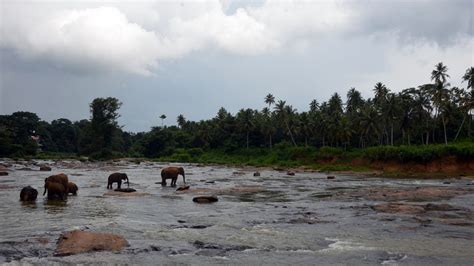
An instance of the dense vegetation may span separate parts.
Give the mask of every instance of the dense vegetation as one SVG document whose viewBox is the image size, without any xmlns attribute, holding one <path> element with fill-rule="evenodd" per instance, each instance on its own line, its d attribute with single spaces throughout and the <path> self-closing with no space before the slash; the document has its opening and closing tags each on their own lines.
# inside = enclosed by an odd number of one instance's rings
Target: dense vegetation
<svg viewBox="0 0 474 266">
<path fill-rule="evenodd" d="M 345 104 L 338 93 L 334 93 L 328 101 L 320 103 L 316 100 L 309 102 L 309 111 L 299 112 L 283 100 L 276 101 L 271 93 L 264 98 L 265 107 L 261 110 L 242 109 L 234 115 L 221 107 L 214 118 L 197 122 L 186 120 L 183 115 L 177 116 L 177 126 L 163 126 L 166 115 L 160 115 L 161 125 L 154 127 L 148 132 L 132 133 L 123 131 L 117 122 L 121 103 L 116 98 L 97 98 L 90 104 L 91 118 L 74 122 L 63 118 L 50 122 L 42 121 L 35 113 L 19 112 L 0 116 L 0 156 L 19 157 L 37 155 L 38 151 L 49 154 L 86 156 L 98 159 L 124 156 L 158 158 L 177 161 L 201 161 L 247 163 L 264 165 L 280 163 L 291 164 L 296 162 L 309 164 L 334 157 L 350 159 L 359 156 L 377 160 L 427 161 L 447 155 L 455 155 L 474 159 L 472 113 L 474 106 L 474 68 L 470 67 L 463 76 L 467 88 L 451 87 L 446 66 L 439 62 L 431 74 L 432 83 L 394 93 L 381 82 L 375 84 L 373 98 L 364 99 L 354 87 L 348 91 Z"/>
</svg>

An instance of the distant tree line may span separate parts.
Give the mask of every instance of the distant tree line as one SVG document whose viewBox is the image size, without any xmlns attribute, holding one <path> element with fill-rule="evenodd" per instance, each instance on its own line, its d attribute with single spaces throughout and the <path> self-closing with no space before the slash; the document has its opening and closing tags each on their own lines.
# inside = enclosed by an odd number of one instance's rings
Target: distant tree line
<svg viewBox="0 0 474 266">
<path fill-rule="evenodd" d="M 299 112 L 283 100 L 278 100 L 270 93 L 264 99 L 265 107 L 261 110 L 241 109 L 234 115 L 223 108 L 219 109 L 215 117 L 207 120 L 189 121 L 182 115 L 177 116 L 177 126 L 163 126 L 164 114 L 160 116 L 161 126 L 154 127 L 148 132 L 132 133 L 123 131 L 117 122 L 121 103 L 116 98 L 97 98 L 90 105 L 91 118 L 74 122 L 63 118 L 55 120 L 50 123 L 41 120 L 36 114 L 28 112 L 16 112 L 10 115 L 0 115 L 0 156 L 16 156 L 33 155 L 40 149 L 45 152 L 73 153 L 98 158 L 108 158 L 122 156 L 134 156 L 157 157 L 171 155 L 177 149 L 220 149 L 227 152 L 257 147 L 270 149 L 276 144 L 292 146 L 316 147 L 329 146 L 347 149 L 386 145 L 426 145 L 453 142 L 461 139 L 473 141 L 474 77 L 474 67 L 468 68 L 462 78 L 466 88 L 452 87 L 448 81 L 447 67 L 439 62 L 431 74 L 432 83 L 405 89 L 400 92 L 393 92 L 379 81 L 373 88 L 373 98 L 364 99 L 359 91 L 354 88 L 349 89 L 345 103 L 338 93 L 334 93 L 327 102 L 319 103 L 316 99 L 309 102 L 309 111 Z"/>
</svg>

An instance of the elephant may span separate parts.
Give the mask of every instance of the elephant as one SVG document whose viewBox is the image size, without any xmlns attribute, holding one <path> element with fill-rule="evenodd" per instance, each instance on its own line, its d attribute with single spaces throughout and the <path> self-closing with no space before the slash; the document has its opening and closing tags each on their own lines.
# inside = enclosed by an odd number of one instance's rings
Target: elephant
<svg viewBox="0 0 474 266">
<path fill-rule="evenodd" d="M 108 182 L 107 189 L 112 189 L 112 185 L 113 183 L 117 183 L 118 187 L 116 188 L 120 189 L 121 187 L 122 180 L 126 180 L 126 182 L 129 186 L 129 181 L 128 176 L 124 173 L 112 173 L 108 178 Z"/>
<path fill-rule="evenodd" d="M 62 200 L 66 200 L 67 199 L 68 191 L 68 176 L 63 173 L 61 173 L 61 174 L 49 176 L 49 177 L 45 179 L 44 191 L 43 195 L 45 195 L 47 191 L 48 193 L 48 199 L 56 199 L 58 198 Z"/>
<path fill-rule="evenodd" d="M 163 169 L 162 169 L 161 173 L 162 181 L 162 186 L 166 186 L 166 179 L 171 179 L 171 186 L 174 187 L 176 186 L 176 182 L 179 174 L 183 176 L 183 180 L 184 184 L 186 184 L 185 180 L 185 176 L 184 169 L 181 167 L 168 167 Z"/>
<path fill-rule="evenodd" d="M 20 193 L 20 201 L 35 201 L 37 197 L 38 193 L 38 191 L 32 187 L 30 186 L 29 186 L 22 188 L 22 189 Z"/>
<path fill-rule="evenodd" d="M 73 195 L 77 195 L 78 188 L 76 184 L 72 182 L 68 182 L 68 193 L 72 193 Z"/>
</svg>

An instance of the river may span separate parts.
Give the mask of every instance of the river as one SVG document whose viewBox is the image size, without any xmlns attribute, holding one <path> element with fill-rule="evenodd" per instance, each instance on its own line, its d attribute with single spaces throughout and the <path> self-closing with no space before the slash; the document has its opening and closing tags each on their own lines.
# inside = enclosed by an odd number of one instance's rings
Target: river
<svg viewBox="0 0 474 266">
<path fill-rule="evenodd" d="M 313 265 L 474 265 L 474 228 L 473 224 L 474 182 L 469 178 L 425 180 L 415 179 L 398 179 L 335 173 L 335 179 L 328 180 L 325 173 L 299 172 L 289 177 L 286 172 L 269 169 L 257 169 L 262 176 L 254 177 L 255 169 L 248 168 L 185 164 L 186 180 L 191 187 L 189 192 L 177 192 L 175 188 L 160 186 L 160 171 L 163 167 L 174 164 L 122 161 L 96 163 L 73 161 L 40 161 L 18 162 L 3 160 L 9 167 L 9 176 L 0 176 L 0 264 L 102 264 L 178 264 L 207 265 L 214 264 L 277 265 L 299 264 Z M 407 189 L 428 187 L 462 189 L 470 188 L 466 193 L 452 197 L 400 202 L 414 204 L 448 204 L 457 208 L 449 212 L 427 212 L 416 214 L 405 214 L 376 211 L 373 206 L 387 201 L 366 198 L 359 193 L 368 189 L 387 188 Z M 119 253 L 99 252 L 60 257 L 52 256 L 60 233 L 75 229 L 118 234 L 124 236 L 130 245 Z M 69 196 L 67 202 L 49 202 L 42 196 L 44 180 L 48 175 L 64 172 L 79 186 L 78 196 Z M 115 171 L 128 173 L 131 187 L 144 194 L 134 197 L 107 195 L 107 176 Z M 29 184 L 39 191 L 37 203 L 27 204 L 19 202 L 20 189 Z M 212 204 L 197 204 L 192 201 L 193 196 L 217 194 L 219 201 Z M 38 171 L 40 164 L 50 164 L 52 172 Z M 451 218 L 462 219 L 462 223 L 445 223 Z M 180 176 L 177 185 L 183 185 Z"/>
</svg>

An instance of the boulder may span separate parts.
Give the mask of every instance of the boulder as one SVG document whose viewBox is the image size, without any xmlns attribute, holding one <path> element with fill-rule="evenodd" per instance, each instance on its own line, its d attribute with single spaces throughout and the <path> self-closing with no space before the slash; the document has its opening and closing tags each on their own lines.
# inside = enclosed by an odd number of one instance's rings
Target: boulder
<svg viewBox="0 0 474 266">
<path fill-rule="evenodd" d="M 51 171 L 52 170 L 51 167 L 43 165 L 44 166 L 40 166 L 40 171 Z"/>
<path fill-rule="evenodd" d="M 126 193 L 118 191 L 111 191 L 104 193 L 103 196 L 111 196 L 128 197 L 141 197 L 150 195 L 149 193 L 143 192 L 132 192 Z"/>
<path fill-rule="evenodd" d="M 255 177 L 259 177 L 261 175 L 260 172 L 256 172 L 252 175 Z"/>
<path fill-rule="evenodd" d="M 219 201 L 217 200 L 219 199 L 215 196 L 198 196 L 193 198 L 193 202 L 200 203 L 211 203 Z"/>
<path fill-rule="evenodd" d="M 176 189 L 178 190 L 175 191 L 180 191 L 187 190 L 191 187 L 188 185 L 184 185 L 186 186 L 182 186 Z"/>
<path fill-rule="evenodd" d="M 289 172 L 288 170 L 287 175 L 292 176 L 296 175 L 295 174 L 294 172 L 290 171 Z"/>
<path fill-rule="evenodd" d="M 128 193 L 135 192 L 136 192 L 136 190 L 132 188 L 118 188 L 113 191 L 122 192 Z"/>
<path fill-rule="evenodd" d="M 117 252 L 122 250 L 128 243 L 123 237 L 118 235 L 106 233 L 99 233 L 75 230 L 74 231 L 64 232 L 59 238 L 57 246 L 53 256 L 67 256 L 75 254 L 88 252 L 107 251 Z"/>
<path fill-rule="evenodd" d="M 327 178 L 328 180 L 335 179 L 335 176 L 327 176 Z"/>
<path fill-rule="evenodd" d="M 4 171 L 0 171 L 0 176 L 7 176 L 8 174 L 8 172 Z"/>
</svg>

